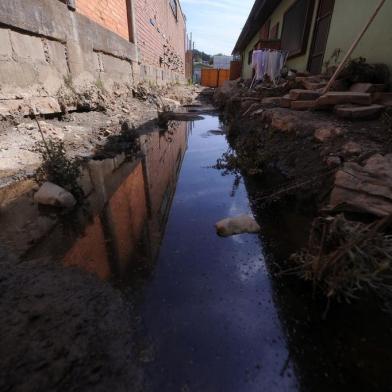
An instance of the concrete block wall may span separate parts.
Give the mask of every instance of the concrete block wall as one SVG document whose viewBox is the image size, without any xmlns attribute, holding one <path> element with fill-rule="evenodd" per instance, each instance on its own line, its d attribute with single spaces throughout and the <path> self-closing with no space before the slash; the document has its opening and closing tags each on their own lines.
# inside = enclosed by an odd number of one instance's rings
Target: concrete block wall
<svg viewBox="0 0 392 392">
<path fill-rule="evenodd" d="M 133 5 L 137 10 L 137 36 L 142 41 L 138 49 L 134 43 L 129 42 L 128 23 L 126 16 L 126 0 L 105 0 L 105 4 L 112 1 L 123 5 L 110 20 L 104 17 L 99 24 L 94 21 L 97 17 L 92 15 L 86 16 L 68 9 L 64 3 L 56 0 L 0 0 L 0 112 L 6 112 L 2 100 L 17 100 L 34 97 L 55 97 L 61 87 L 71 81 L 77 91 L 101 81 L 106 89 L 118 89 L 118 85 L 129 86 L 145 80 L 160 84 L 185 81 L 183 67 L 185 24 L 179 7 L 178 21 L 174 17 L 167 1 L 159 0 L 131 0 L 141 2 Z M 87 0 L 77 0 L 76 5 L 87 14 L 94 2 Z M 155 26 L 159 31 L 145 27 L 147 14 L 159 21 Z M 167 64 L 161 64 L 159 60 L 161 56 L 165 57 Z M 143 10 L 149 9 L 148 13 L 142 16 L 139 7 Z M 165 51 L 171 51 L 172 57 L 165 55 Z M 100 25 L 106 23 L 108 28 Z"/>
<path fill-rule="evenodd" d="M 86 17 L 70 10 L 61 2 L 53 0 L 0 0 L 0 99 L 17 99 L 38 96 L 55 96 L 62 85 L 71 80 L 77 91 L 100 80 L 104 82 L 104 86 L 109 90 L 119 83 L 133 85 L 134 81 L 133 63 L 137 63 L 137 54 L 135 45 L 95 23 Z"/>
</svg>

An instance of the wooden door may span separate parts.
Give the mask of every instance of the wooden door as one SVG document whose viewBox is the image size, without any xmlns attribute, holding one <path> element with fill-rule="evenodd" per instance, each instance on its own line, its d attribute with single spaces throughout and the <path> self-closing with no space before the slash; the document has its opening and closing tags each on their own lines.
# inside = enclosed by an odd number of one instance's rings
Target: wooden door
<svg viewBox="0 0 392 392">
<path fill-rule="evenodd" d="M 334 8 L 335 0 L 320 0 L 318 10 L 317 17 L 314 30 L 313 39 L 311 50 L 309 58 L 308 69 L 312 74 L 317 74 L 322 72 L 322 69 L 327 42 L 329 34 L 330 26 Z"/>
</svg>

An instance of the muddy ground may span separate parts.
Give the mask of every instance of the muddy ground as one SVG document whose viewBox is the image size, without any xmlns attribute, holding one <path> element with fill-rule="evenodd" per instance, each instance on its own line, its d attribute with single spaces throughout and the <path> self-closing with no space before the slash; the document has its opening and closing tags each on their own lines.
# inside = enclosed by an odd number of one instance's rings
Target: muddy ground
<svg viewBox="0 0 392 392">
<path fill-rule="evenodd" d="M 264 100 L 266 96 L 285 94 L 292 86 L 291 82 L 282 90 L 250 90 L 238 82 L 232 82 L 216 92 L 214 98 L 215 104 L 224 111 L 228 130 L 228 136 L 232 149 L 218 161 L 218 166 L 229 171 L 238 171 L 247 179 L 255 212 L 260 216 L 268 214 L 272 209 L 290 212 L 294 210 L 299 211 L 306 221 L 298 231 L 298 224 L 292 225 L 293 230 L 282 225 L 282 235 L 291 243 L 294 238 L 298 240 L 291 252 L 297 252 L 302 248 L 307 248 L 312 222 L 316 217 L 328 217 L 332 220 L 342 213 L 351 222 L 360 222 L 367 225 L 381 217 L 372 214 L 371 202 L 373 196 L 359 187 L 351 193 L 353 198 L 361 198 L 362 211 L 343 204 L 333 208 L 331 202 L 331 192 L 336 189 L 337 173 L 345 172 L 351 163 L 360 169 L 372 158 L 377 157 L 383 158 L 392 152 L 392 126 L 387 114 L 371 120 L 341 120 L 330 110 L 297 111 L 280 107 L 272 101 Z M 388 189 L 389 180 L 381 178 L 380 174 L 384 169 L 379 167 L 372 173 L 369 181 L 373 186 Z M 380 201 L 389 207 L 388 196 Z M 293 265 L 289 264 L 284 266 L 290 269 Z M 291 254 L 285 254 L 286 260 Z"/>
<path fill-rule="evenodd" d="M 142 390 L 143 374 L 138 368 L 133 349 L 132 308 L 110 284 L 102 282 L 80 270 L 62 267 L 60 263 L 40 260 L 18 263 L 9 256 L 2 253 L 0 259 L 1 268 L 0 283 L 1 300 L 0 345 L 0 391 L 105 391 L 109 390 L 117 391 Z"/>
<path fill-rule="evenodd" d="M 0 391 L 144 391 L 143 373 L 138 367 L 137 349 L 133 348 L 135 319 L 132 306 L 110 283 L 100 281 L 97 277 L 77 269 L 64 267 L 56 260 L 31 260 L 22 262 L 14 256 L 3 250 L 4 242 L 0 247 L 0 305 L 2 317 L 0 323 Z M 45 137 L 64 141 L 68 155 L 72 157 L 101 159 L 106 153 L 110 154 L 111 142 L 120 140 L 124 125 L 140 133 L 156 127 L 158 110 L 174 110 L 185 104 L 191 104 L 198 97 L 199 88 L 175 85 L 165 88 L 156 89 L 146 86 L 140 86 L 124 95 L 95 94 L 93 100 L 84 102 L 79 110 L 45 118 L 38 118 Z M 41 161 L 40 155 L 35 151 L 37 142 L 42 141 L 36 120 L 16 114 L 11 118 L 3 119 L 0 123 L 0 187 L 4 192 L 0 202 L 3 206 L 0 216 L 4 218 L 8 202 L 20 197 L 20 193 L 29 195 L 34 187 L 34 181 L 17 181 L 35 177 L 35 172 Z M 128 144 L 116 143 L 116 153 Z M 18 188 L 18 183 L 22 184 L 18 191 L 14 192 L 13 187 Z"/>
</svg>

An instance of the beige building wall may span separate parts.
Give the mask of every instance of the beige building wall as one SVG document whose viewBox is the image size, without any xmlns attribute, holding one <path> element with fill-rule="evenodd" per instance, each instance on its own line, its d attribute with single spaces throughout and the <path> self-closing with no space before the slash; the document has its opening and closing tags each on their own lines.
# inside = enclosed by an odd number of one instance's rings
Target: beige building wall
<svg viewBox="0 0 392 392">
<path fill-rule="evenodd" d="M 331 23 L 331 25 L 324 62 L 330 58 L 333 52 L 337 49 L 342 49 L 341 60 L 348 49 L 366 23 L 378 4 L 380 0 L 335 0 L 335 7 Z M 384 5 L 379 14 L 370 27 L 353 54 L 352 58 L 365 57 L 369 63 L 386 63 L 392 71 L 392 0 L 387 0 Z"/>
<path fill-rule="evenodd" d="M 308 60 L 312 42 L 314 27 L 318 8 L 319 0 L 316 0 L 316 2 L 313 13 L 309 38 L 307 44 L 307 48 L 306 53 L 301 55 L 290 58 L 287 63 L 288 66 L 299 71 L 305 71 L 307 68 Z M 270 18 L 270 30 L 279 22 L 279 31 L 278 36 L 280 40 L 283 27 L 284 13 L 294 4 L 296 0 L 283 0 L 281 3 L 272 14 Z M 252 74 L 251 65 L 247 64 L 248 55 L 260 38 L 260 33 L 258 32 L 253 38 L 244 52 L 243 75 L 244 78 L 250 78 Z M 342 1 L 347 1 L 345 0 L 339 0 Z"/>
</svg>

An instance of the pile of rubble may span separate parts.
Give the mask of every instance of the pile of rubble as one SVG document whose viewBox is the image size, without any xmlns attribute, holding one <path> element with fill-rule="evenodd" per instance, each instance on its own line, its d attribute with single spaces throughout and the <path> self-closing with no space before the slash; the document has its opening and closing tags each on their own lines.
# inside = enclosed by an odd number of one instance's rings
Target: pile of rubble
<svg viewBox="0 0 392 392">
<path fill-rule="evenodd" d="M 303 89 L 293 89 L 286 95 L 275 101 L 279 106 L 295 110 L 324 109 L 333 109 L 338 117 L 346 119 L 363 119 L 374 118 L 380 115 L 385 107 L 392 107 L 392 93 L 386 92 L 387 87 L 383 84 L 361 83 L 355 83 L 346 91 L 341 83 L 336 83 L 334 91 L 325 92 L 327 81 L 321 76 L 308 76 L 306 77 L 296 77 L 296 82 L 302 84 Z"/>
</svg>

